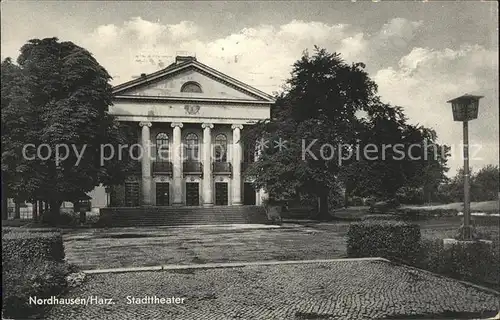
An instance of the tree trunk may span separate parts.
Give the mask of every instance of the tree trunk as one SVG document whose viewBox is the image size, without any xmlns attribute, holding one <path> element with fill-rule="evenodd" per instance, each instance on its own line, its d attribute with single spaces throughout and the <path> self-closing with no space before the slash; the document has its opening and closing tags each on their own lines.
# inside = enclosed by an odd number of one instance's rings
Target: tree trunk
<svg viewBox="0 0 500 320">
<path fill-rule="evenodd" d="M 63 201 L 57 200 L 50 200 L 49 203 L 49 210 L 48 212 L 50 216 L 49 219 L 49 223 L 52 224 L 56 224 L 60 219 L 59 220 L 60 214 L 60 209 L 62 202 Z"/>
<path fill-rule="evenodd" d="M 42 219 L 40 220 L 43 220 L 43 213 L 44 213 L 43 206 L 43 202 L 44 201 L 40 200 L 38 202 L 38 211 L 39 217 L 41 217 Z"/>
<path fill-rule="evenodd" d="M 73 204 L 73 211 L 75 214 L 79 212 L 80 208 L 80 201 L 76 201 L 72 202 Z"/>
<path fill-rule="evenodd" d="M 328 204 L 328 190 L 323 190 L 320 196 L 319 197 L 319 214 L 318 216 L 319 220 L 330 220 L 331 218 L 329 211 Z"/>
<path fill-rule="evenodd" d="M 2 200 L 1 198 L 2 204 L 1 210 L 2 220 L 8 220 L 8 202 L 7 193 L 5 189 L 5 185 L 2 180 L 1 194 Z"/>
<path fill-rule="evenodd" d="M 348 208 L 350 204 L 349 203 L 349 196 L 346 188 L 344 191 L 344 207 L 347 208 Z"/>
<path fill-rule="evenodd" d="M 32 207 L 33 219 L 35 222 L 38 221 L 38 202 L 37 200 L 33 200 L 32 203 Z"/>
<path fill-rule="evenodd" d="M 20 219 L 20 205 L 18 201 L 15 201 L 15 214 L 14 219 Z"/>
</svg>

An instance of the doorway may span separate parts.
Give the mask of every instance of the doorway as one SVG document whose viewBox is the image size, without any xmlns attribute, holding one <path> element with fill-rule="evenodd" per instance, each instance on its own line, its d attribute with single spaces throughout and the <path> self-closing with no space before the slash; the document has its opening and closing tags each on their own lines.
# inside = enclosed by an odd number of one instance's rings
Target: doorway
<svg viewBox="0 0 500 320">
<path fill-rule="evenodd" d="M 156 205 L 159 206 L 168 206 L 169 204 L 169 183 L 167 182 L 160 182 L 156 183 Z"/>
<path fill-rule="evenodd" d="M 197 182 L 187 182 L 186 185 L 186 206 L 199 206 L 199 183 Z"/>
<path fill-rule="evenodd" d="M 224 206 L 228 205 L 228 183 L 226 182 L 216 182 L 215 185 L 215 205 L 219 205 Z"/>
<path fill-rule="evenodd" d="M 140 194 L 139 183 L 137 182 L 126 182 L 125 185 L 125 195 L 124 200 L 126 208 L 127 207 L 136 207 L 140 205 Z"/>
</svg>

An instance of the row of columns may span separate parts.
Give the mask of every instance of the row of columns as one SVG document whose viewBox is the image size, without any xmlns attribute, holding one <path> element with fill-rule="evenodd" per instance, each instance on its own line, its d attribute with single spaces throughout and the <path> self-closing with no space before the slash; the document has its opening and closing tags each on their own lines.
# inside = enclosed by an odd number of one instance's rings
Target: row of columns
<svg viewBox="0 0 500 320">
<path fill-rule="evenodd" d="M 211 172 L 211 151 L 212 137 L 211 130 L 215 126 L 211 123 L 202 123 L 203 135 L 203 150 L 202 159 L 205 164 L 203 167 L 203 180 L 202 185 L 204 206 L 213 206 L 213 178 Z M 142 129 L 141 136 L 141 141 L 144 151 L 141 163 L 142 179 L 142 193 L 144 205 L 151 205 L 151 188 L 152 184 L 151 167 L 151 142 L 150 134 L 151 122 L 140 122 L 139 124 Z M 172 122 L 171 126 L 173 130 L 173 205 L 183 205 L 182 186 L 182 167 L 181 146 L 182 142 L 181 135 L 181 131 L 183 124 L 179 122 Z M 233 139 L 232 162 L 234 166 L 233 175 L 232 205 L 241 205 L 241 173 L 240 166 L 242 159 L 242 149 L 240 141 L 242 124 L 233 124 L 231 127 L 233 134 Z"/>
</svg>

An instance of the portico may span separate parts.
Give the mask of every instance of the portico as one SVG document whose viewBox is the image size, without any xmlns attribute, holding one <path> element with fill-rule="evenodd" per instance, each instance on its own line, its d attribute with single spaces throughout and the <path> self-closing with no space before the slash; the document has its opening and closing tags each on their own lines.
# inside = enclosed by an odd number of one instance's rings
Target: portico
<svg viewBox="0 0 500 320">
<path fill-rule="evenodd" d="M 144 151 L 141 161 L 141 197 L 143 205 L 201 205 L 205 206 L 222 205 L 239 205 L 243 204 L 242 195 L 242 146 L 240 139 L 243 124 L 216 124 L 210 123 L 154 122 L 142 121 L 138 123 L 141 133 L 141 145 Z M 192 194 L 192 190 L 198 189 L 198 196 Z"/>
<path fill-rule="evenodd" d="M 139 78 L 115 87 L 113 105 L 109 107 L 109 112 L 115 116 L 118 121 L 137 125 L 138 141 L 143 150 L 139 171 L 129 176 L 124 185 L 113 188 L 110 197 L 110 206 L 205 206 L 255 204 L 261 204 L 261 192 L 251 189 L 251 181 L 246 181 L 242 176 L 242 169 L 250 162 L 254 161 L 254 150 L 247 150 L 241 141 L 241 132 L 257 121 L 270 118 L 270 106 L 274 101 L 271 96 L 217 71 L 199 62 L 194 57 L 177 57 L 176 62 L 164 69 L 149 75 L 144 74 Z"/>
</svg>

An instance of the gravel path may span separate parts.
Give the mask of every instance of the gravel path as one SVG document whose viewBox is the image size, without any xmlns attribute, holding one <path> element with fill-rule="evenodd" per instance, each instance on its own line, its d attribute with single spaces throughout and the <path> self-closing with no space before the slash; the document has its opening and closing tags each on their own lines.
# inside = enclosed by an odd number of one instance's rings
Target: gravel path
<svg viewBox="0 0 500 320">
<path fill-rule="evenodd" d="M 98 274 L 90 276 L 82 286 L 71 291 L 65 298 L 96 296 L 102 298 L 113 298 L 113 305 L 75 305 L 69 306 L 57 305 L 47 314 L 47 319 L 204 319 L 363 319 L 402 318 L 443 314 L 454 314 L 456 319 L 460 313 L 475 313 L 499 311 L 499 296 L 453 280 L 405 267 L 393 265 L 387 262 L 359 261 L 336 261 L 338 262 L 265 266 L 250 266 L 234 268 L 127 273 L 117 274 Z M 140 298 L 145 296 L 170 297 L 184 298 L 184 303 L 158 304 L 127 304 L 127 296 Z"/>
</svg>

